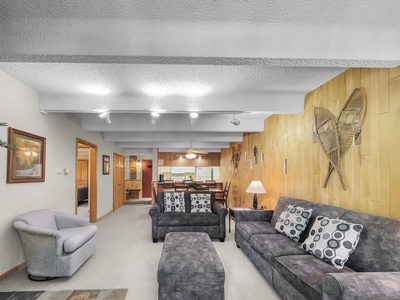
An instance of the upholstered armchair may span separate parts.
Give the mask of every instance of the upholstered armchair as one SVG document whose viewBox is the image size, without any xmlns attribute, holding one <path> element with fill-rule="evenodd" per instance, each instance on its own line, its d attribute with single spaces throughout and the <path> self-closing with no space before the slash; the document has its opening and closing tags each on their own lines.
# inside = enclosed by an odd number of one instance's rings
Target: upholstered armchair
<svg viewBox="0 0 400 300">
<path fill-rule="evenodd" d="M 65 277 L 72 276 L 90 257 L 95 252 L 96 248 L 95 238 L 97 231 L 97 226 L 89 224 L 89 219 L 70 214 L 52 211 L 45 209 L 32 211 L 21 215 L 16 218 L 13 223 L 13 227 L 18 231 L 21 241 L 25 259 L 27 264 L 28 278 L 35 281 L 41 281 L 53 279 L 59 277 Z"/>
</svg>

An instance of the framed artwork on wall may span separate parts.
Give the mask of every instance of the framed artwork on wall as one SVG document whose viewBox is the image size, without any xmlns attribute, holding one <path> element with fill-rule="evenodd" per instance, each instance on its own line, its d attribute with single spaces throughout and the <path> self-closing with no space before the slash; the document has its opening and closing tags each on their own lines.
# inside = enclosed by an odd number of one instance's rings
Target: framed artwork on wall
<svg viewBox="0 0 400 300">
<path fill-rule="evenodd" d="M 110 156 L 104 155 L 103 156 L 103 175 L 109 175 L 110 171 Z"/>
<path fill-rule="evenodd" d="M 45 170 L 46 148 L 46 138 L 9 127 L 8 144 L 16 148 L 8 150 L 7 175 L 7 183 L 41 182 L 45 182 Z"/>
</svg>

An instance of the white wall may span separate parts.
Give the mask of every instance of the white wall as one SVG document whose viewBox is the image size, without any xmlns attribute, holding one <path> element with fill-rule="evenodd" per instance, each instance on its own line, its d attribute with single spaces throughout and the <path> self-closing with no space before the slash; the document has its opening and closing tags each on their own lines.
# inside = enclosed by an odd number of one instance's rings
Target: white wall
<svg viewBox="0 0 400 300">
<path fill-rule="evenodd" d="M 0 147 L 0 275 L 6 272 L 24 261 L 23 255 L 18 234 L 12 227 L 12 220 L 20 214 L 32 210 L 45 208 L 70 213 L 75 213 L 75 190 L 76 142 L 77 136 L 98 146 L 97 176 L 98 180 L 98 207 L 97 216 L 100 217 L 113 210 L 113 167 L 110 168 L 110 175 L 102 175 L 102 154 L 109 155 L 112 161 L 113 152 L 124 154 L 115 144 L 104 142 L 101 134 L 81 131 L 80 119 L 73 115 L 61 114 L 55 114 L 43 115 L 38 112 L 38 95 L 35 91 L 4 73 L 0 71 L 0 121 L 7 122 L 10 127 L 38 135 L 46 138 L 47 145 L 46 150 L 46 157 L 45 182 L 31 183 L 20 183 L 6 184 L 7 160 L 7 150 Z M 73 170 L 73 175 L 56 174 L 56 167 L 69 168 Z M 6 127 L 0 127 L 0 139 L 7 142 L 8 132 Z"/>
</svg>

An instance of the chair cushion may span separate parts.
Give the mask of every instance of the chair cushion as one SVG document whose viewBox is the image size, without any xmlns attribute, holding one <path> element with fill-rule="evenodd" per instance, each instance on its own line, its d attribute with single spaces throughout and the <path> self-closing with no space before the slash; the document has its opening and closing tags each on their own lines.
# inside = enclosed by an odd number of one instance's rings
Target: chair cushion
<svg viewBox="0 0 400 300">
<path fill-rule="evenodd" d="M 287 236 L 296 242 L 300 240 L 301 233 L 305 230 L 309 220 L 312 214 L 312 209 L 308 209 L 300 207 L 296 207 L 291 205 L 288 205 L 281 214 L 277 220 L 275 225 L 275 229 L 279 232 Z"/>
<path fill-rule="evenodd" d="M 189 220 L 188 213 L 174 212 L 170 212 L 166 213 L 162 213 L 159 215 L 158 222 L 158 226 L 164 227 L 175 226 L 188 226 L 189 224 Z"/>
<path fill-rule="evenodd" d="M 329 273 L 341 273 L 356 272 L 346 267 L 340 270 L 337 269 L 330 264 L 311 255 L 302 255 L 282 256 L 275 258 L 276 261 L 275 266 L 277 271 L 292 285 L 305 296 L 306 299 L 322 299 L 322 285 L 323 275 Z"/>
<path fill-rule="evenodd" d="M 218 226 L 220 225 L 220 221 L 218 216 L 213 213 L 190 213 L 189 216 L 189 225 L 192 226 Z"/>
<path fill-rule="evenodd" d="M 235 230 L 238 233 L 248 242 L 250 242 L 250 237 L 255 234 L 278 234 L 278 233 L 271 224 L 272 223 L 266 222 L 238 222 L 240 223 L 236 223 Z"/>
<path fill-rule="evenodd" d="M 210 194 L 202 193 L 192 193 L 191 195 L 190 193 L 191 207 L 191 213 L 202 213 L 211 212 L 211 196 Z"/>
<path fill-rule="evenodd" d="M 322 216 L 318 216 L 315 221 L 306 240 L 301 245 L 302 248 L 321 259 L 324 259 L 331 263 L 335 267 L 341 269 L 355 249 L 359 240 L 363 225 L 359 224 L 355 224 L 338 219 L 332 219 Z"/>
<path fill-rule="evenodd" d="M 84 244 L 89 240 L 96 235 L 97 231 L 97 227 L 94 225 L 90 225 L 88 226 L 83 227 L 69 228 L 60 230 L 61 235 L 62 234 L 64 242 L 63 246 L 64 248 L 64 252 L 68 253 L 73 252 L 83 245 Z"/>
<path fill-rule="evenodd" d="M 185 205 L 184 192 L 165 192 L 164 195 L 164 212 L 185 212 Z"/>
<path fill-rule="evenodd" d="M 262 256 L 272 265 L 274 266 L 275 262 L 275 257 L 290 255 L 307 255 L 308 253 L 304 250 L 299 247 L 299 243 L 295 242 L 287 237 L 283 235 L 279 234 L 253 234 L 250 239 L 250 243 L 255 250 Z"/>
</svg>

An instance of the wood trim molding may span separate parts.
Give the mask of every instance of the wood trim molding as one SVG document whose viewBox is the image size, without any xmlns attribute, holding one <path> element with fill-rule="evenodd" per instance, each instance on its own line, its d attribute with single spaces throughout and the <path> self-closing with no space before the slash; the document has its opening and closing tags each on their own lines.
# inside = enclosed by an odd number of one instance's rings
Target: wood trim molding
<svg viewBox="0 0 400 300">
<path fill-rule="evenodd" d="M 0 275 L 0 281 L 8 277 L 25 268 L 27 267 L 26 262 L 24 262 L 14 267 L 3 274 Z"/>
<path fill-rule="evenodd" d="M 112 213 L 113 213 L 113 211 L 109 211 L 109 212 L 98 218 L 98 222 L 99 221 L 106 217 Z"/>
</svg>

